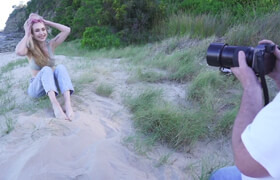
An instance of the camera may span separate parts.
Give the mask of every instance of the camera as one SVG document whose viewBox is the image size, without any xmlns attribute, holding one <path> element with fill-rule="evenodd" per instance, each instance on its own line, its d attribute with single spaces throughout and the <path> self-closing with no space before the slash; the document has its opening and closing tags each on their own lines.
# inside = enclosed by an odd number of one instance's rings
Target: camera
<svg viewBox="0 0 280 180">
<path fill-rule="evenodd" d="M 267 43 L 263 44 L 259 44 L 259 45 L 255 47 L 237 46 L 229 46 L 228 44 L 222 43 L 211 43 L 208 48 L 207 51 L 207 56 L 206 58 L 208 65 L 213 66 L 224 68 L 237 67 L 239 66 L 238 59 L 238 52 L 240 51 L 244 51 L 246 59 L 248 66 L 252 68 L 256 75 L 263 74 L 265 75 L 269 73 L 273 70 L 275 64 L 275 60 L 276 58 L 273 53 L 275 48 L 275 45 L 269 44 Z"/>
<path fill-rule="evenodd" d="M 275 65 L 276 58 L 273 53 L 276 47 L 279 48 L 278 46 L 272 44 L 266 43 L 260 44 L 255 47 L 237 46 L 229 46 L 228 44 L 220 43 L 211 43 L 207 50 L 207 56 L 206 58 L 208 65 L 220 67 L 220 70 L 227 69 L 231 67 L 239 67 L 238 56 L 238 51 L 244 51 L 246 59 L 246 63 L 248 64 L 259 78 L 260 78 L 263 91 L 265 105 L 269 104 L 269 97 L 268 90 L 265 78 L 265 75 L 269 74 L 273 69 Z"/>
</svg>

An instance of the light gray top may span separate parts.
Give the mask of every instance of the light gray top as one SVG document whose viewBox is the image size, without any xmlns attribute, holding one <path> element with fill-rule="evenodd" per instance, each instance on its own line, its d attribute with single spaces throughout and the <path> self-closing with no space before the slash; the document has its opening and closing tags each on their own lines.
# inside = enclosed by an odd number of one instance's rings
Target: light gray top
<svg viewBox="0 0 280 180">
<path fill-rule="evenodd" d="M 47 45 L 49 57 L 50 58 L 49 60 L 49 64 L 47 66 L 51 67 L 55 66 L 55 60 L 54 55 L 52 51 L 49 42 Z M 34 59 L 32 58 L 29 62 L 30 68 L 33 70 L 40 70 L 43 68 L 41 67 L 37 64 L 36 63 Z"/>
</svg>

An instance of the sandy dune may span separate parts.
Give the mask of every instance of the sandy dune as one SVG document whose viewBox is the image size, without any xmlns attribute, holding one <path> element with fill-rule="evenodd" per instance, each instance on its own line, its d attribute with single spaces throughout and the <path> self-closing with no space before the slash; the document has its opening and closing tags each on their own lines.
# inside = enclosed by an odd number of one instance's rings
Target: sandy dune
<svg viewBox="0 0 280 180">
<path fill-rule="evenodd" d="M 6 115 L 14 120 L 14 130 L 0 138 L 0 180 L 66 180 L 70 179 L 81 180 L 129 180 L 158 179 L 167 180 L 196 179 L 202 171 L 203 163 L 211 166 L 213 162 L 228 163 L 232 160 L 229 142 L 222 140 L 215 142 L 199 142 L 187 152 L 175 152 L 158 144 L 145 154 L 140 154 L 135 151 L 132 144 L 127 142 L 127 138 L 135 135 L 130 114 L 122 103 L 121 97 L 123 93 L 141 89 L 141 84 L 131 85 L 126 83 L 129 75 L 120 64 L 118 60 L 110 60 L 94 61 L 90 64 L 81 58 L 71 58 L 63 56 L 57 56 L 58 63 L 66 64 L 73 80 L 78 82 L 79 78 L 86 76 L 84 66 L 93 75 L 94 81 L 86 85 L 73 95 L 72 99 L 76 118 L 71 122 L 54 119 L 50 105 L 45 108 L 41 108 L 31 111 L 16 106 L 31 106 L 34 101 L 27 96 L 25 89 L 30 78 L 28 65 L 17 68 L 9 72 L 14 86 L 12 94 L 16 97 L 15 102 L 16 108 Z M 94 91 L 95 87 L 102 82 L 114 84 L 114 92 L 110 98 L 97 95 Z M 184 91 L 174 84 L 163 85 L 169 87 L 168 98 L 182 98 Z M 20 58 L 13 53 L 2 53 L 0 68 L 8 63 Z M 167 161 L 161 165 L 162 157 L 168 157 Z M 0 121 L 4 121 L 5 117 L 0 115 Z M 63 102 L 60 96 L 59 101 Z"/>
</svg>

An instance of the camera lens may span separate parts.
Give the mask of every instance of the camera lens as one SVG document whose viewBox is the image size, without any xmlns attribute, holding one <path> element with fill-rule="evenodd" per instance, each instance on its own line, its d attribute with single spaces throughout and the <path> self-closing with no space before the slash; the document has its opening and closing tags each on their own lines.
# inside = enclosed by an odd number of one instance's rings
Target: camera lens
<svg viewBox="0 0 280 180">
<path fill-rule="evenodd" d="M 242 50 L 243 51 L 245 52 L 247 64 L 250 66 L 252 63 L 252 55 L 254 50 L 250 47 L 234 46 L 228 46 L 227 44 L 221 43 L 211 43 L 209 47 L 208 47 L 206 60 L 207 60 L 208 65 L 213 66 L 229 68 L 231 67 L 235 67 L 239 66 L 238 61 L 238 52 Z"/>
<path fill-rule="evenodd" d="M 222 66 L 221 63 L 220 59 L 223 49 L 226 45 L 227 44 L 219 43 L 211 43 L 207 50 L 207 56 L 206 58 L 208 65 L 213 66 L 221 67 Z"/>
</svg>

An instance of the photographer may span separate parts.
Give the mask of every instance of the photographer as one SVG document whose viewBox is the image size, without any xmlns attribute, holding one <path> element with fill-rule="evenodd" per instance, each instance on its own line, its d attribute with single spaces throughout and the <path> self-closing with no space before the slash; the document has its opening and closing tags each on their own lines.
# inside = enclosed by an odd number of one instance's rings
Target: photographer
<svg viewBox="0 0 280 180">
<path fill-rule="evenodd" d="M 253 71 L 247 64 L 245 59 L 245 55 L 243 51 L 239 51 L 238 56 L 239 67 L 232 67 L 231 70 L 241 83 L 244 91 L 239 111 L 235 120 L 232 135 L 232 145 L 235 163 L 236 166 L 222 168 L 213 173 L 209 180 L 236 180 L 241 179 L 245 180 L 250 179 L 263 179 L 267 180 L 280 179 L 280 130 L 280 96 L 279 92 L 271 103 L 263 107 L 262 87 L 258 79 Z M 268 75 L 274 80 L 280 90 L 280 52 L 278 48 L 275 48 L 274 53 L 276 57 L 276 63 L 272 72 Z M 267 43 L 274 44 L 271 40 L 262 40 L 258 44 Z"/>
</svg>

